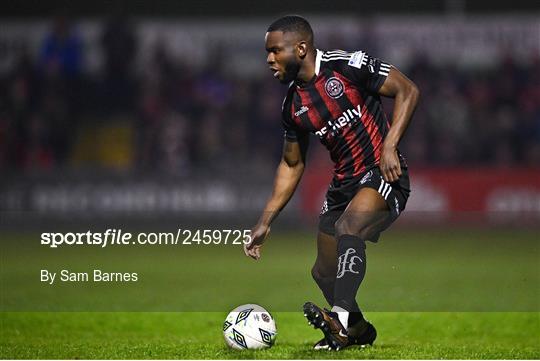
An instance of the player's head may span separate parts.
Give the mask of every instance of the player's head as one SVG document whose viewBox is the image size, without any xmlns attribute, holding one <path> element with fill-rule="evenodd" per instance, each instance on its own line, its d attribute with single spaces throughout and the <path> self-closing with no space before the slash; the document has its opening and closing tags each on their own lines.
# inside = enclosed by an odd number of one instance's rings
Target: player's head
<svg viewBox="0 0 540 361">
<path fill-rule="evenodd" d="M 283 83 L 287 83 L 295 79 L 307 54 L 313 50 L 313 31 L 308 21 L 301 16 L 289 15 L 280 18 L 275 21 L 268 27 L 265 39 L 265 46 L 268 54 L 267 58 L 267 62 L 277 78 Z"/>
</svg>

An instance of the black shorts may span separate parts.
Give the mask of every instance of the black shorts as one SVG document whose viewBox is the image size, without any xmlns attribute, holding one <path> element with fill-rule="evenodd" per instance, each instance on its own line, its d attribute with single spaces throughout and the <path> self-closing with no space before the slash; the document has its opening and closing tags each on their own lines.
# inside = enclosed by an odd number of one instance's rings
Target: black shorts
<svg viewBox="0 0 540 361">
<path fill-rule="evenodd" d="M 410 192 L 410 185 L 407 167 L 402 167 L 402 174 L 396 182 L 388 183 L 384 180 L 378 167 L 374 167 L 359 176 L 346 181 L 339 181 L 334 178 L 330 184 L 321 210 L 319 224 L 319 230 L 327 234 L 335 235 L 335 224 L 350 202 L 360 189 L 367 187 L 374 189 L 382 195 L 389 207 L 389 214 L 388 225 L 397 219 L 400 214 L 404 209 Z"/>
</svg>

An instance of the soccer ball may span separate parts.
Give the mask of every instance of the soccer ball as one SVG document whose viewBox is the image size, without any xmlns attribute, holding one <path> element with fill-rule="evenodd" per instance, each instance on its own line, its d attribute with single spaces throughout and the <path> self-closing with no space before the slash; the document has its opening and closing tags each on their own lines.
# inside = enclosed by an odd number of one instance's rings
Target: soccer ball
<svg viewBox="0 0 540 361">
<path fill-rule="evenodd" d="M 223 332 L 226 344 L 233 349 L 262 349 L 271 347 L 274 343 L 277 332 L 275 322 L 270 313 L 260 306 L 255 304 L 245 304 L 237 307 L 229 313 L 223 325 Z"/>
</svg>

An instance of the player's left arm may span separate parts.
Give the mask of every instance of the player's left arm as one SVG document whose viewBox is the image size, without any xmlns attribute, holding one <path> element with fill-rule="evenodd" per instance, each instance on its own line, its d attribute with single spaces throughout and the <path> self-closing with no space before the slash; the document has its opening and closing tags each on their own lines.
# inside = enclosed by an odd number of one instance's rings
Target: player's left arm
<svg viewBox="0 0 540 361">
<path fill-rule="evenodd" d="M 418 87 L 395 67 L 391 67 L 390 72 L 378 92 L 382 96 L 394 98 L 394 106 L 392 120 L 390 129 L 384 141 L 379 166 L 384 179 L 389 183 L 397 181 L 402 172 L 397 151 L 397 146 L 409 124 L 419 99 L 419 91 Z"/>
</svg>

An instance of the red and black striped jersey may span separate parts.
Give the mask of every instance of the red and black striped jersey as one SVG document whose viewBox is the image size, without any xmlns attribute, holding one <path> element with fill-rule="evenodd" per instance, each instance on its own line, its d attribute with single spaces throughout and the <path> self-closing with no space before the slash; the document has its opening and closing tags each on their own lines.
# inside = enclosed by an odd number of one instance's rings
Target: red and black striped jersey
<svg viewBox="0 0 540 361">
<path fill-rule="evenodd" d="M 383 111 L 378 91 L 384 82 L 390 71 L 391 65 L 360 51 L 351 53 L 340 50 L 324 51 L 317 50 L 315 76 L 309 83 L 301 87 L 292 82 L 283 103 L 283 124 L 286 139 L 293 142 L 310 133 L 316 134 L 324 146 L 329 150 L 331 158 L 335 164 L 335 177 L 339 180 L 345 180 L 356 176 L 379 163 L 384 139 L 388 132 L 390 125 Z"/>
</svg>

